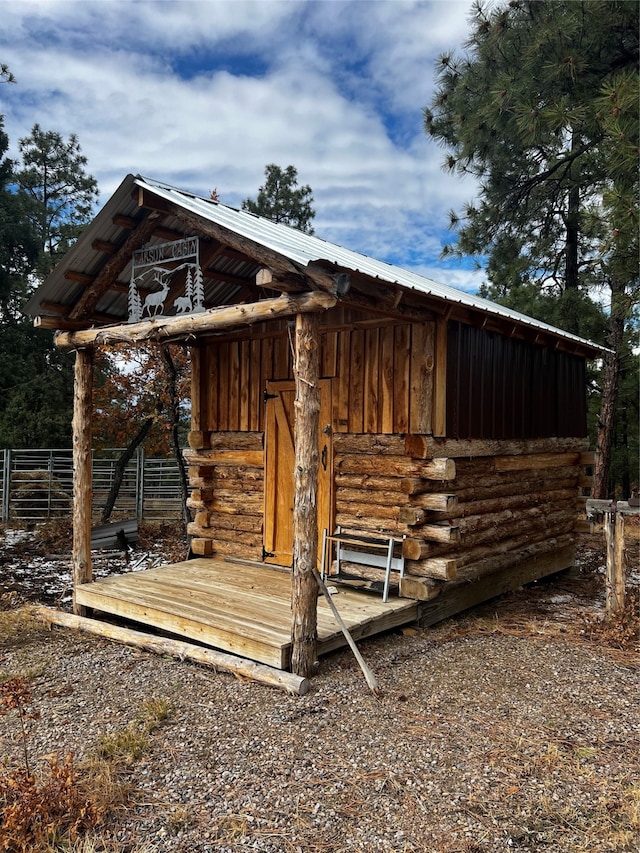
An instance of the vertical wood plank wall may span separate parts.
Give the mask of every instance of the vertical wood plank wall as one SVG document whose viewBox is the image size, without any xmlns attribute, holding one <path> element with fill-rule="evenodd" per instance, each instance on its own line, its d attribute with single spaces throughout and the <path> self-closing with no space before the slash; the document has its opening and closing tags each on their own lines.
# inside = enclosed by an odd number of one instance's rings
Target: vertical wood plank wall
<svg viewBox="0 0 640 853">
<path fill-rule="evenodd" d="M 320 368 L 322 378 L 333 378 L 333 432 L 387 434 L 430 431 L 434 357 L 434 324 L 399 323 L 324 331 L 321 336 Z M 264 411 L 263 394 L 267 381 L 293 378 L 291 343 L 288 326 L 281 324 L 276 330 L 244 340 L 212 342 L 200 348 L 199 387 L 194 398 L 199 398 L 200 408 L 198 429 L 214 431 L 264 431 Z"/>
</svg>

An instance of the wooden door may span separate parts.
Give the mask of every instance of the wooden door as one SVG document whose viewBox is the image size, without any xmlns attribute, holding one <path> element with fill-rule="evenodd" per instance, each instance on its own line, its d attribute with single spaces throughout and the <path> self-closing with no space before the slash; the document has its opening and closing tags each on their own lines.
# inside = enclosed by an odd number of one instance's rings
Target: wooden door
<svg viewBox="0 0 640 853">
<path fill-rule="evenodd" d="M 265 440 L 265 503 L 264 542 L 265 562 L 291 567 L 293 562 L 293 521 L 295 453 L 294 440 L 295 408 L 295 382 L 291 380 L 268 381 L 266 385 Z M 317 502 L 318 509 L 319 555 L 323 528 L 331 528 L 332 468 L 331 388 L 331 379 L 320 380 L 321 401 L 318 443 L 320 457 Z"/>
</svg>

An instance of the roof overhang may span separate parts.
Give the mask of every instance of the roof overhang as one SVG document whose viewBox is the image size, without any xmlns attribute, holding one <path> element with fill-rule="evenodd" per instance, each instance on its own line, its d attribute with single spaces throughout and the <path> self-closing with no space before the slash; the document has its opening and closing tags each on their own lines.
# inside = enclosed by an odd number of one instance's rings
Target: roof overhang
<svg viewBox="0 0 640 853">
<path fill-rule="evenodd" d="M 187 236 L 200 237 L 206 311 L 244 305 L 243 313 L 238 311 L 239 325 L 246 325 L 249 307 L 285 294 L 324 293 L 348 305 L 397 318 L 419 320 L 429 316 L 454 319 L 503 334 L 522 337 L 535 343 L 565 349 L 590 359 L 602 355 L 603 347 L 495 303 L 321 240 L 317 237 L 140 176 L 128 175 L 80 237 L 29 301 L 25 309 L 40 326 L 62 331 L 57 340 L 66 347 L 82 331 L 90 332 L 95 342 L 127 337 L 128 315 L 128 295 L 134 250 Z M 177 338 L 185 318 L 172 316 L 142 321 L 143 328 L 128 335 L 137 339 Z"/>
</svg>

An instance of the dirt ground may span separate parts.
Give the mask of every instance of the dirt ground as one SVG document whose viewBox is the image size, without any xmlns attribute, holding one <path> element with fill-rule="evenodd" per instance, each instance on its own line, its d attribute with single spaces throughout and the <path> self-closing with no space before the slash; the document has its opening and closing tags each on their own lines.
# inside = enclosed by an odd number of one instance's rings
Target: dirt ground
<svg viewBox="0 0 640 853">
<path fill-rule="evenodd" d="M 161 657 L 61 629 L 46 631 L 19 601 L 69 605 L 68 532 L 56 525 L 37 534 L 0 530 L 0 587 L 4 588 L 0 618 L 0 685 L 19 674 L 27 677 L 38 718 L 26 720 L 26 741 L 21 737 L 15 714 L 0 712 L 0 773 L 11 779 L 24 762 L 25 743 L 37 778 L 46 780 L 52 756 L 74 755 L 78 775 L 96 806 L 94 827 L 82 827 L 75 845 L 3 847 L 3 778 L 0 774 L 0 850 L 71 850 L 75 853 L 205 853 L 250 850 L 291 853 L 493 853 L 510 850 L 580 853 L 640 850 L 640 703 L 639 694 L 640 566 L 637 541 L 627 549 L 628 606 L 622 615 L 604 619 L 604 549 L 601 533 L 581 538 L 576 568 L 490 602 L 432 628 L 409 627 L 358 644 L 381 684 L 378 696 L 370 693 L 350 652 L 345 649 L 323 658 L 309 694 L 300 698 L 182 661 Z M 142 531 L 141 541 L 129 556 L 129 569 L 185 558 L 185 542 L 170 527 Z M 121 571 L 122 556 L 104 555 L 95 561 L 98 572 Z M 119 785 L 120 796 L 105 797 L 105 774 Z M 5 815 L 5 841 L 11 826 Z"/>
</svg>

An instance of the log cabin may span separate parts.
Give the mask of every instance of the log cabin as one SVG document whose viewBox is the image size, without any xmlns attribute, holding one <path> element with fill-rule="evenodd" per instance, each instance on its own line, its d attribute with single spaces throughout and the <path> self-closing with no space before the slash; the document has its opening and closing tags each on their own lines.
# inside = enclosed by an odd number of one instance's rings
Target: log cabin
<svg viewBox="0 0 640 853">
<path fill-rule="evenodd" d="M 305 676 L 311 673 L 318 654 L 334 649 L 342 640 L 318 596 L 319 567 L 338 592 L 334 599 L 356 637 L 419 619 L 428 625 L 482 601 L 573 565 L 577 517 L 590 481 L 584 469 L 594 461 L 587 442 L 585 364 L 602 352 L 597 345 L 486 300 L 252 215 L 141 176 L 128 175 L 26 307 L 37 326 L 54 330 L 56 345 L 75 351 L 73 606 L 77 614 L 108 612 Z M 183 344 L 191 353 L 191 429 L 185 456 L 189 466 L 191 561 L 139 574 L 138 587 L 117 580 L 92 582 L 90 544 L 90 482 L 93 351 L 117 342 L 144 344 L 149 341 Z"/>
</svg>

